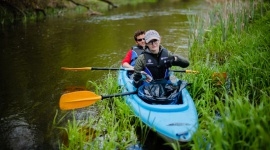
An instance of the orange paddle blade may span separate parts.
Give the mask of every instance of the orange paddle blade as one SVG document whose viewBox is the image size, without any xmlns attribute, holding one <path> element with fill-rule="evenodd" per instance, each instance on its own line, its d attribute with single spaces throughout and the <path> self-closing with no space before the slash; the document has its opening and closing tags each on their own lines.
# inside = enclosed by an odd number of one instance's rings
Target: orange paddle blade
<svg viewBox="0 0 270 150">
<path fill-rule="evenodd" d="M 102 99 L 102 96 L 98 95 L 95 94 L 95 93 L 88 91 L 76 91 L 78 92 L 74 92 L 63 94 L 60 99 L 59 105 L 61 110 L 67 110 L 71 109 L 80 108 L 92 105 L 93 104 L 97 101 Z"/>
</svg>

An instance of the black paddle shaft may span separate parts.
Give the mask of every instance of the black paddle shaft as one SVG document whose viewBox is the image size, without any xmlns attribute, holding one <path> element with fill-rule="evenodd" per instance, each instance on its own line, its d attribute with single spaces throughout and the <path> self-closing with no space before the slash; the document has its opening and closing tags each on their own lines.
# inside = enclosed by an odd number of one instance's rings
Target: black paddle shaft
<svg viewBox="0 0 270 150">
<path fill-rule="evenodd" d="M 104 68 L 96 67 L 92 67 L 91 70 L 125 70 L 122 68 Z"/>
<path fill-rule="evenodd" d="M 121 70 L 134 71 L 134 69 L 132 68 L 109 68 L 95 67 L 91 67 L 91 70 Z"/>
<path fill-rule="evenodd" d="M 108 68 L 96 67 L 92 67 L 91 70 L 124 70 L 133 71 L 133 69 L 130 69 L 130 70 L 126 68 Z M 186 72 L 186 70 L 172 70 L 170 71 L 177 72 Z"/>
<path fill-rule="evenodd" d="M 123 96 L 127 95 L 136 94 L 138 93 L 138 91 L 134 91 L 132 92 L 128 92 L 116 94 L 103 96 L 101 94 L 102 99 L 110 98 L 115 97 Z"/>
<path fill-rule="evenodd" d="M 186 70 L 172 70 L 170 71 L 177 72 L 186 72 Z"/>
</svg>

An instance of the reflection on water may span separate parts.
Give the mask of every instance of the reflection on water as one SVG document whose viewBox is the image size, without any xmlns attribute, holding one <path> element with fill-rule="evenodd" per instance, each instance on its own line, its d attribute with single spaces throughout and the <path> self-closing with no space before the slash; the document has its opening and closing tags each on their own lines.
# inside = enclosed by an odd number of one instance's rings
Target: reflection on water
<svg viewBox="0 0 270 150">
<path fill-rule="evenodd" d="M 99 16 L 91 18 L 85 21 L 87 22 L 94 23 L 98 24 L 103 21 L 116 21 L 120 20 L 137 19 L 151 17 L 155 17 L 162 16 L 160 17 L 175 15 L 186 15 L 193 14 L 195 13 L 186 9 L 182 10 L 172 8 L 170 11 L 166 10 L 154 12 L 155 11 L 150 12 L 152 11 L 147 10 L 136 12 L 128 12 L 121 14 L 117 14 L 109 16 Z"/>
<path fill-rule="evenodd" d="M 79 91 L 84 91 L 88 89 L 84 86 L 67 86 L 69 87 L 65 87 L 63 91 L 65 91 L 62 93 L 67 93 Z"/>
<path fill-rule="evenodd" d="M 203 9 L 204 4 L 204 0 L 190 0 L 185 2 L 179 1 L 161 1 L 157 3 L 146 3 L 134 6 L 132 5 L 119 7 L 108 12 L 103 16 L 89 17 L 84 16 L 53 18 L 47 18 L 46 20 L 29 23 L 24 25 L 20 24 L 14 26 L 2 27 L 0 31 L 0 54 L 1 80 L 0 99 L 1 103 L 0 108 L 0 144 L 2 149 L 58 149 L 58 133 L 53 125 L 53 121 L 56 113 L 61 114 L 70 113 L 60 111 L 58 106 L 60 97 L 65 92 L 65 87 L 74 86 L 84 87 L 87 80 L 95 81 L 102 80 L 104 75 L 109 71 L 84 71 L 80 72 L 64 71 L 59 68 L 64 67 L 119 67 L 122 59 L 131 46 L 135 44 L 133 37 L 134 32 L 139 29 L 147 30 L 154 29 L 158 31 L 162 37 L 162 45 L 172 51 L 187 56 L 188 39 L 189 25 L 188 27 L 187 15 L 196 13 Z M 67 90 L 77 90 L 75 89 L 66 89 Z"/>
</svg>

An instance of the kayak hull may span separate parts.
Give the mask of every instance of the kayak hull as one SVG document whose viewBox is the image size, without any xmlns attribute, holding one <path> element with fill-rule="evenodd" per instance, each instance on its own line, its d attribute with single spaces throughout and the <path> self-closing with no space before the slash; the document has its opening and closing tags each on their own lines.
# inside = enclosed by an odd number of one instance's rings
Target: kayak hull
<svg viewBox="0 0 270 150">
<path fill-rule="evenodd" d="M 183 104 L 175 104 L 157 105 L 149 104 L 140 99 L 136 93 L 131 95 L 125 96 L 126 103 L 128 104 L 135 114 L 138 117 L 148 126 L 155 131 L 162 137 L 167 141 L 174 141 L 187 142 L 191 140 L 193 135 L 196 131 L 198 127 L 198 118 L 197 111 L 194 104 L 193 100 L 190 95 L 187 89 L 185 87 L 182 91 L 182 98 Z M 132 85 L 132 80 L 128 78 L 126 70 L 120 70 L 118 77 L 118 83 L 122 88 L 122 92 L 131 92 L 138 90 Z"/>
</svg>

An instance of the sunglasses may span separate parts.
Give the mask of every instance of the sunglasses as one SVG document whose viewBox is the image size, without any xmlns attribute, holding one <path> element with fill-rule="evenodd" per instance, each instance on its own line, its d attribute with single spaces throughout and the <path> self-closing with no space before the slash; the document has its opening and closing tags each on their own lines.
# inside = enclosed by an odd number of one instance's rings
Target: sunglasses
<svg viewBox="0 0 270 150">
<path fill-rule="evenodd" d="M 157 44 L 159 40 L 155 39 L 153 40 L 152 40 L 147 43 L 146 44 L 150 45 L 151 43 L 151 45 L 156 44 Z"/>
<path fill-rule="evenodd" d="M 137 41 L 141 41 L 146 39 L 144 38 L 140 39 L 137 39 Z"/>
</svg>

